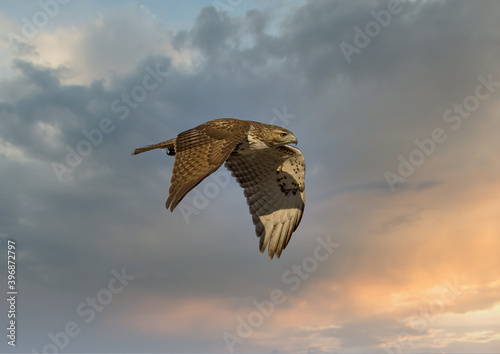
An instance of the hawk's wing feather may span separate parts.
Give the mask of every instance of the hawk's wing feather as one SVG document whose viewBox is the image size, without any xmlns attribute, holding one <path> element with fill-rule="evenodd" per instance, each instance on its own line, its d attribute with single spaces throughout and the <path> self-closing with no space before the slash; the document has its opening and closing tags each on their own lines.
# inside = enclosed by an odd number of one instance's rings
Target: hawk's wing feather
<svg viewBox="0 0 500 354">
<path fill-rule="evenodd" d="M 304 188 L 305 167 L 304 158 L 300 150 L 295 147 L 287 145 L 248 154 L 231 155 L 225 165 L 232 173 L 244 191 L 255 226 L 256 233 L 260 240 L 259 244 L 261 253 L 268 247 L 268 253 L 271 260 L 275 254 L 279 258 L 282 251 L 288 243 L 292 234 L 300 223 L 304 208 L 305 199 Z"/>
<path fill-rule="evenodd" d="M 173 211 L 187 193 L 191 190 L 205 178 L 219 168 L 232 152 L 237 144 L 241 142 L 248 134 L 249 126 L 249 122 L 232 119 L 220 119 L 211 121 L 179 134 L 175 141 L 175 159 L 172 173 L 171 184 L 169 191 L 169 196 L 166 202 L 166 208 Z"/>
</svg>

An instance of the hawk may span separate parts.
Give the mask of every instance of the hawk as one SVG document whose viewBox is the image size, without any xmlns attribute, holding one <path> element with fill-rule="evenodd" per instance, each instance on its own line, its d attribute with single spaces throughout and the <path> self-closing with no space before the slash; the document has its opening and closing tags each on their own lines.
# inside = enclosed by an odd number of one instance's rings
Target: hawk
<svg viewBox="0 0 500 354">
<path fill-rule="evenodd" d="M 173 211 L 187 193 L 220 167 L 225 161 L 225 165 L 243 189 L 259 241 L 259 247 L 262 254 L 268 246 L 268 254 L 271 259 L 276 255 L 278 259 L 301 221 L 305 203 L 305 164 L 302 152 L 298 148 L 288 144 L 297 144 L 297 140 L 293 133 L 283 128 L 258 122 L 226 118 L 209 121 L 194 128 L 181 133 L 175 138 L 141 148 L 136 149 L 132 155 L 138 154 L 155 149 L 166 149 L 168 155 L 175 156 L 169 194 L 165 207 Z"/>
</svg>

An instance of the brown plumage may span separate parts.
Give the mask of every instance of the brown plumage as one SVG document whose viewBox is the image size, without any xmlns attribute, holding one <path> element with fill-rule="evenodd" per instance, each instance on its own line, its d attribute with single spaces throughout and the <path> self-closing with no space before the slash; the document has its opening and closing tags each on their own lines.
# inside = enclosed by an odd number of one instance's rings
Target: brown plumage
<svg viewBox="0 0 500 354">
<path fill-rule="evenodd" d="M 263 252 L 269 244 L 268 253 L 271 260 L 275 254 L 279 258 L 301 220 L 305 200 L 304 187 L 305 165 L 303 155 L 299 149 L 288 144 L 298 142 L 292 132 L 280 127 L 261 123 L 230 118 L 222 118 L 209 121 L 194 128 L 181 133 L 175 138 L 156 144 L 136 149 L 132 155 L 159 148 L 167 149 L 169 155 L 175 155 L 174 165 L 166 208 L 173 211 L 187 193 L 205 178 L 214 172 L 225 162 L 226 167 L 238 181 L 244 192 L 260 242 L 260 251 Z"/>
</svg>

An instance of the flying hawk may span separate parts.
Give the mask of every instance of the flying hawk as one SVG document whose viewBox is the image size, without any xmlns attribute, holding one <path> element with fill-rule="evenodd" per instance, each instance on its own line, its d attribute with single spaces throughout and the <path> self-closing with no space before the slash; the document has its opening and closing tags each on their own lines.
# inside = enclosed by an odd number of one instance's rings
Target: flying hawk
<svg viewBox="0 0 500 354">
<path fill-rule="evenodd" d="M 169 194 L 165 207 L 172 212 L 188 192 L 216 170 L 225 162 L 226 167 L 236 179 L 244 191 L 257 235 L 260 239 L 259 246 L 262 254 L 268 245 L 268 255 L 272 259 L 275 254 L 279 258 L 299 224 L 303 213 L 305 200 L 305 164 L 302 152 L 296 147 L 288 145 L 292 143 L 297 144 L 297 138 L 288 130 L 277 126 L 230 118 L 223 118 L 209 121 L 194 128 L 181 133 L 175 138 L 141 148 L 136 149 L 132 155 L 155 149 L 166 149 L 168 155 L 175 156 Z"/>
</svg>

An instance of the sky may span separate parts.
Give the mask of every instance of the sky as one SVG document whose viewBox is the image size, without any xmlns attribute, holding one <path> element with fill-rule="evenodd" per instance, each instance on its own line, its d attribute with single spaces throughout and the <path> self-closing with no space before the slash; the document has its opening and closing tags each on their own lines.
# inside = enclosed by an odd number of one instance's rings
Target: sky
<svg viewBox="0 0 500 354">
<path fill-rule="evenodd" d="M 0 340 L 1 353 L 482 353 L 500 352 L 500 146 L 498 113 L 500 109 L 500 3 L 496 1 L 238 1 L 73 1 L 40 0 L 0 4 L 0 260 L 0 285 L 5 298 L 0 307 L 2 327 L 9 327 Z M 223 167 L 195 188 L 172 214 L 164 208 L 174 159 L 159 150 L 131 157 L 135 148 L 169 139 L 210 119 L 231 117 L 278 125 L 293 131 L 306 160 L 306 206 L 302 221 L 279 260 L 258 252 L 258 241 L 241 188 Z M 15 253 L 15 295 L 8 294 L 8 256 Z"/>
</svg>

